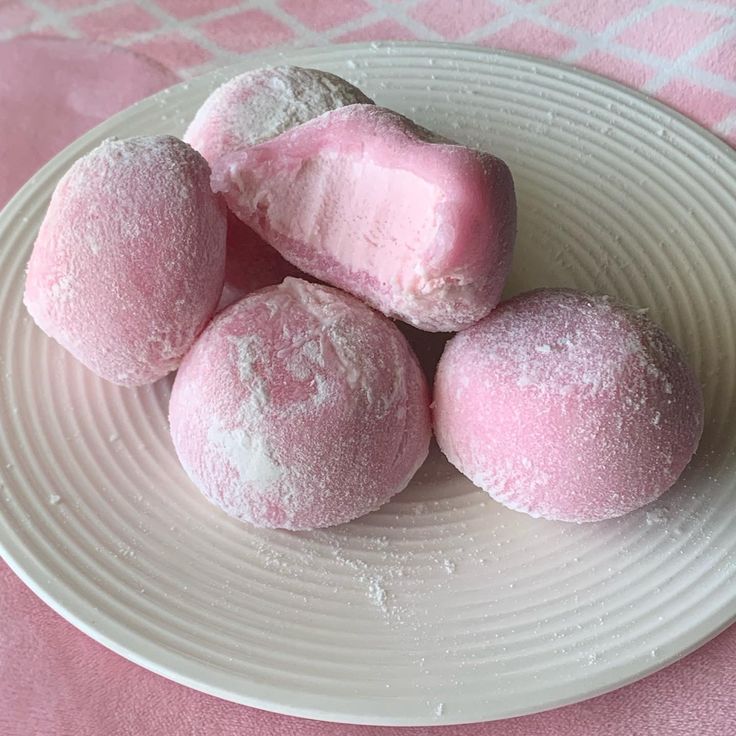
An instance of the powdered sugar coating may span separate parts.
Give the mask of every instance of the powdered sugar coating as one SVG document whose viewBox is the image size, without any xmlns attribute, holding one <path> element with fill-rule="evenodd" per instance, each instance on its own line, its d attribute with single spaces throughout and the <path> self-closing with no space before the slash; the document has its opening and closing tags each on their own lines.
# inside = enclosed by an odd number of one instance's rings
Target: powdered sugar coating
<svg viewBox="0 0 736 736">
<path fill-rule="evenodd" d="M 170 405 L 171 432 L 178 456 L 191 479 L 208 498 L 232 516 L 260 526 L 307 530 L 342 523 L 374 510 L 406 486 L 427 455 L 431 431 L 426 380 L 404 337 L 391 322 L 350 296 L 331 288 L 288 277 L 282 284 L 257 291 L 216 316 L 182 363 L 174 384 Z"/>
<path fill-rule="evenodd" d="M 222 85 L 208 97 L 187 129 L 184 138 L 212 164 L 221 156 L 272 138 L 325 112 L 346 105 L 357 103 L 371 103 L 370 99 L 357 88 L 338 76 L 323 71 L 292 66 L 256 69 L 237 76 Z"/>
<path fill-rule="evenodd" d="M 518 296 L 500 305 L 487 318 L 449 340 L 439 364 L 434 387 L 434 424 L 438 443 L 449 460 L 471 480 L 505 505 L 533 516 L 566 521 L 593 521 L 619 516 L 653 501 L 674 483 L 692 457 L 703 429 L 703 398 L 699 382 L 670 338 L 648 318 L 608 298 L 562 289 L 543 289 Z"/>
<path fill-rule="evenodd" d="M 224 205 L 209 188 L 209 168 L 205 160 L 188 145 L 170 135 L 106 141 L 74 164 L 56 187 L 28 264 L 24 301 L 35 322 L 91 370 L 114 383 L 132 386 L 152 382 L 174 369 L 211 316 L 221 292 L 224 270 L 226 223 Z"/>
<path fill-rule="evenodd" d="M 201 106 L 183 137 L 212 164 L 221 156 L 272 138 L 325 112 L 348 104 L 373 102 L 360 90 L 338 76 L 318 70 L 291 66 L 255 69 L 234 77 L 214 91 Z M 288 275 L 299 277 L 303 275 L 250 228 L 231 215 L 228 219 L 228 237 L 225 282 L 217 311 L 223 309 L 254 290 L 279 283 Z"/>
<path fill-rule="evenodd" d="M 300 277 L 305 276 L 298 269 L 283 258 L 275 249 L 270 246 L 256 233 L 231 213 L 227 215 L 227 250 L 223 290 L 216 311 L 220 311 L 252 292 L 265 287 L 281 283 L 287 276 Z"/>
<path fill-rule="evenodd" d="M 371 105 L 350 105 L 325 114 L 264 143 L 218 159 L 213 166 L 213 189 L 224 193 L 230 209 L 301 270 L 360 297 L 379 310 L 428 331 L 453 331 L 466 327 L 485 316 L 498 303 L 510 266 L 516 227 L 516 208 L 513 182 L 508 166 L 492 155 L 447 142 L 391 111 Z"/>
</svg>

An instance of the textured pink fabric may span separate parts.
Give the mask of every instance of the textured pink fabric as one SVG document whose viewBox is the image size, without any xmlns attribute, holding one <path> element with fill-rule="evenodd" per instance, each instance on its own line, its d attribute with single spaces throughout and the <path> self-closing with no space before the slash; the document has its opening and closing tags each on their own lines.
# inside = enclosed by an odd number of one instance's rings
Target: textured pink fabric
<svg viewBox="0 0 736 736">
<path fill-rule="evenodd" d="M 243 52 L 254 51 L 275 45 L 285 43 L 293 39 L 293 33 L 285 24 L 260 10 L 254 9 L 212 20 L 206 23 L 202 27 L 204 35 L 228 51 Z"/>
<path fill-rule="evenodd" d="M 110 40 L 148 54 L 190 77 L 233 60 L 236 53 L 249 53 L 281 45 L 320 45 L 360 40 L 423 39 L 474 43 L 544 56 L 581 66 L 627 84 L 633 84 L 691 116 L 694 108 L 725 95 L 725 102 L 696 117 L 728 141 L 736 141 L 736 44 L 734 40 L 736 0 L 722 0 L 700 3 L 695 0 L 441 0 L 277 0 L 255 3 L 244 0 L 105 0 L 104 4 L 90 0 L 46 0 L 42 3 L 19 0 L 0 0 L 0 40 L 29 32 L 47 35 L 82 35 L 87 38 Z M 690 91 L 673 95 L 669 85 L 679 77 L 688 83 Z"/>
<path fill-rule="evenodd" d="M 550 18 L 571 26 L 587 30 L 594 33 L 602 32 L 613 22 L 633 11 L 647 4 L 645 0 L 591 0 L 581 4 L 580 0 L 561 0 L 554 3 L 545 10 L 545 14 Z"/>
<path fill-rule="evenodd" d="M 376 39 L 387 40 L 400 40 L 405 41 L 414 39 L 415 37 L 409 29 L 394 20 L 386 19 L 370 25 L 364 26 L 352 31 L 343 34 L 335 39 L 337 41 L 341 43 L 364 41 L 371 41 Z"/>
<path fill-rule="evenodd" d="M 431 30 L 450 40 L 460 40 L 463 35 L 474 29 L 502 16 L 503 9 L 487 0 L 423 0 L 409 12 L 411 16 Z"/>
<path fill-rule="evenodd" d="M 364 0 L 343 0 L 339 3 L 331 3 L 320 0 L 280 0 L 280 7 L 309 28 L 318 31 L 323 31 L 361 17 L 371 10 L 371 6 Z"/>
<path fill-rule="evenodd" d="M 232 7 L 238 5 L 237 0 L 159 0 L 158 5 L 171 15 L 179 19 L 183 19 L 200 16 Z"/>
<path fill-rule="evenodd" d="M 0 208 L 37 169 L 62 148 L 100 121 L 135 102 L 177 81 L 176 75 L 153 60 L 108 45 L 88 42 L 72 42 L 59 39 L 29 38 L 0 44 Z"/>
<path fill-rule="evenodd" d="M 615 55 L 601 51 L 594 51 L 581 59 L 580 65 L 591 71 L 605 75 L 614 76 L 617 80 L 630 86 L 641 87 L 651 78 L 654 72 L 651 68 L 639 62 L 629 59 L 623 59 Z"/>
<path fill-rule="evenodd" d="M 93 16 L 102 9 L 131 7 L 130 0 L 108 0 L 101 6 L 91 0 L 47 0 L 29 5 L 15 0 L 0 3 L 0 39 L 31 32 L 47 35 L 81 34 L 89 39 L 115 32 L 116 41 L 149 53 L 191 76 L 233 60 L 230 51 L 250 51 L 280 44 L 319 45 L 346 40 L 380 40 L 399 37 L 491 44 L 498 33 L 504 46 L 572 63 L 641 88 L 700 120 L 728 141 L 736 142 L 736 48 L 733 32 L 736 16 L 735 0 L 698 4 L 690 0 L 558 2 L 461 0 L 371 0 L 372 11 L 317 31 L 275 3 L 253 14 L 253 2 L 235 0 L 146 0 L 145 7 L 156 12 L 115 15 L 118 31 Z M 736 735 L 736 626 L 673 666 L 614 693 L 550 712 L 496 723 L 432 729 L 405 729 L 341 726 L 280 716 L 224 702 L 177 685 L 133 665 L 84 636 L 45 606 L 0 562 L 0 735 L 9 736 L 344 736 L 730 736 Z M 36 46 L 34 64 L 0 55 L 0 90 L 14 89 L 13 105 L 0 97 L 0 206 L 45 159 L 97 121 L 174 80 L 174 76 L 155 63 L 99 45 L 46 42 L 47 47 Z M 542 28 L 530 38 L 500 31 L 522 22 Z M 342 18 L 341 0 L 321 0 L 325 17 Z M 29 130 L 21 115 L 34 112 L 36 136 L 8 135 L 8 130 Z M 191 42 L 191 49 L 167 42 L 174 29 Z M 45 72 L 34 73 L 42 62 L 54 69 L 54 86 Z M 95 104 L 78 109 L 71 103 L 80 97 Z M 42 85 L 49 107 L 40 107 Z M 678 64 L 671 62 L 677 48 Z"/>
<path fill-rule="evenodd" d="M 100 10 L 96 12 L 81 16 L 75 23 L 76 27 L 88 37 L 101 40 L 115 40 L 130 33 L 148 31 L 157 26 L 155 18 L 142 8 L 134 3 L 129 3 Z"/>
<path fill-rule="evenodd" d="M 0 29 L 13 29 L 24 25 L 31 22 L 36 17 L 36 13 L 29 7 L 20 2 L 7 2 L 0 6 Z"/>
<path fill-rule="evenodd" d="M 623 32 L 617 40 L 625 45 L 675 60 L 705 38 L 723 26 L 727 22 L 723 17 L 710 13 L 674 7 L 664 7 L 647 16 Z"/>
<path fill-rule="evenodd" d="M 158 61 L 171 69 L 179 70 L 206 62 L 212 57 L 211 53 L 193 41 L 178 33 L 171 33 L 135 43 L 130 46 L 132 50 L 145 55 Z"/>
<path fill-rule="evenodd" d="M 38 600 L 5 566 L 0 562 L 0 620 L 4 621 L 0 638 L 0 733 L 6 736 L 732 736 L 736 731 L 736 626 L 685 659 L 640 682 L 583 703 L 545 713 L 493 723 L 433 728 L 377 728 L 323 723 L 273 714 L 216 699 L 176 684 L 132 664 L 82 634 Z"/>
<path fill-rule="evenodd" d="M 710 72 L 728 79 L 736 79 L 736 43 L 733 38 L 726 40 L 720 45 L 703 54 L 696 62 L 697 66 Z"/>
<path fill-rule="evenodd" d="M 727 93 L 695 85 L 690 81 L 680 77 L 676 77 L 660 90 L 660 97 L 662 101 L 677 108 L 702 125 L 712 127 L 727 116 L 733 109 L 733 96 Z"/>
<path fill-rule="evenodd" d="M 547 49 L 550 53 L 561 54 L 569 50 L 575 46 L 574 41 L 567 36 L 551 29 L 527 20 L 520 20 L 510 25 L 505 27 L 488 37 L 478 40 L 479 45 L 525 53 L 533 53 L 541 47 Z"/>
</svg>

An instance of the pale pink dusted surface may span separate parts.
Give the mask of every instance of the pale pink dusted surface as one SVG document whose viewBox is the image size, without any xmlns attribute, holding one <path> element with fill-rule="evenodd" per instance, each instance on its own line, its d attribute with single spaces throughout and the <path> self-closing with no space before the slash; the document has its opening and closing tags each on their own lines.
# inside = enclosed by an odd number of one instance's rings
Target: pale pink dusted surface
<svg viewBox="0 0 736 736">
<path fill-rule="evenodd" d="M 28 263 L 24 303 L 36 324 L 100 377 L 121 385 L 136 386 L 154 382 L 178 367 L 180 361 L 212 317 L 221 294 L 225 268 L 226 208 L 209 186 L 210 169 L 205 159 L 193 148 L 174 136 L 148 136 L 121 140 L 109 139 L 75 162 L 56 187 Z"/>
<path fill-rule="evenodd" d="M 728 0 L 540 0 L 262 0 L 254 3 L 241 0 L 104 0 L 48 0 L 25 3 L 21 0 L 0 1 L 0 41 L 29 33 L 102 40 L 145 53 L 187 78 L 237 60 L 244 54 L 279 46 L 310 46 L 361 40 L 422 40 L 463 42 L 540 55 L 594 71 L 659 97 L 731 142 L 736 141 L 736 0 Z"/>
<path fill-rule="evenodd" d="M 140 99 L 176 82 L 178 74 L 163 67 L 158 61 L 101 43 L 74 44 L 55 38 L 35 38 L 0 44 L 0 162 L 0 207 L 4 204 L 35 171 L 63 147 L 101 120 Z M 0 4 L 0 28 L 3 28 L 3 8 Z"/>
<path fill-rule="evenodd" d="M 0 41 L 31 33 L 91 40 L 115 34 L 115 45 L 148 54 L 161 64 L 87 43 L 49 44 L 44 50 L 25 42 L 12 64 L 2 63 L 0 79 L 3 166 L 0 170 L 0 205 L 47 158 L 97 122 L 134 101 L 175 81 L 174 72 L 187 78 L 236 60 L 240 53 L 281 44 L 307 46 L 357 40 L 453 40 L 533 53 L 595 71 L 663 99 L 733 144 L 736 140 L 736 3 L 726 0 L 699 4 L 690 0 L 593 1 L 584 4 L 595 11 L 582 14 L 579 0 L 444 1 L 432 20 L 424 0 L 372 0 L 346 20 L 341 0 L 302 3 L 301 19 L 288 12 L 285 5 L 221 0 L 159 0 L 146 2 L 145 31 L 105 14 L 83 23 L 84 17 L 103 9 L 130 6 L 125 1 L 47 0 L 30 4 L 12 0 L 0 4 Z M 0 571 L 0 663 L 0 733 L 9 736 L 97 736 L 104 733 L 119 736 L 201 736 L 205 734 L 277 736 L 590 736 L 734 736 L 736 725 L 736 626 L 671 667 L 608 695 L 546 713 L 489 724 L 435 728 L 384 728 L 334 725 L 276 715 L 230 703 L 182 687 L 131 664 L 77 631 L 41 602 L 3 565 Z M 707 17 L 691 33 L 685 10 Z M 34 138 L 29 141 L 23 115 L 34 119 Z M 655 18 L 648 35 L 641 36 L 641 22 Z M 686 48 L 673 63 L 672 48 Z M 76 98 L 90 102 L 80 108 Z"/>
<path fill-rule="evenodd" d="M 172 439 L 183 468 L 207 498 L 230 515 L 258 526 L 302 530 L 342 524 L 377 509 L 405 487 L 427 457 L 431 432 L 428 388 L 422 369 L 397 325 L 353 297 L 330 287 L 288 277 L 283 283 L 258 291 L 226 309 L 213 320 L 184 359 L 175 379 L 169 407 Z"/>
<path fill-rule="evenodd" d="M 597 521 L 622 515 L 650 503 L 672 486 L 694 453 L 703 428 L 703 394 L 695 376 L 670 338 L 644 315 L 608 299 L 565 289 L 539 289 L 507 300 L 481 321 L 450 339 L 438 365 L 434 386 L 433 421 L 438 444 L 449 460 L 475 483 L 503 504 L 536 517 L 575 522 Z"/>
</svg>

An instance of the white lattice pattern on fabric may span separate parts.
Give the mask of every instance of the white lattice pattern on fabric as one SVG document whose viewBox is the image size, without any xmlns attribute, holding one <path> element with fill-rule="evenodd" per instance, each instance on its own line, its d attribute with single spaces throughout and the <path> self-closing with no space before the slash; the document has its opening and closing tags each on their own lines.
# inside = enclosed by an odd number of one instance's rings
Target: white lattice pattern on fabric
<svg viewBox="0 0 736 736">
<path fill-rule="evenodd" d="M 537 54 L 586 68 L 648 92 L 722 135 L 732 143 L 736 142 L 736 3 L 732 0 L 698 2 L 691 0 L 404 0 L 254 0 L 137 0 L 14 0 L 0 3 L 0 40 L 31 33 L 111 41 L 153 57 L 188 78 L 251 53 L 276 46 L 317 45 L 363 40 L 450 40 Z"/>
</svg>

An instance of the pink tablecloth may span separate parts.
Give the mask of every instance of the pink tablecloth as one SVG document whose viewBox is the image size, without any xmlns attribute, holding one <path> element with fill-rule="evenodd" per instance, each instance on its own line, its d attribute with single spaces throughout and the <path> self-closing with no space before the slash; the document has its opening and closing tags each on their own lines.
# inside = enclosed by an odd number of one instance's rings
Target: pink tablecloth
<svg viewBox="0 0 736 736">
<path fill-rule="evenodd" d="M 42 161 L 97 121 L 179 77 L 193 76 L 249 53 L 278 45 L 320 45 L 357 40 L 415 39 L 459 41 L 539 54 L 591 69 L 655 95 L 735 144 L 736 138 L 736 0 L 333 0 L 236 1 L 232 0 L 102 0 L 36 0 L 27 2 L 0 0 L 0 42 L 29 34 L 80 39 L 74 42 L 39 40 L 0 45 L 0 205 Z M 82 635 L 39 601 L 0 562 L 0 734 L 7 736 L 185 736 L 257 734 L 261 736 L 435 734 L 449 736 L 734 736 L 736 732 L 736 626 L 670 668 L 609 695 L 547 713 L 490 724 L 429 729 L 388 729 L 331 725 L 275 715 L 221 701 L 174 684 L 136 667 Z M 130 54 L 88 40 L 108 42 L 136 53 Z"/>
</svg>

